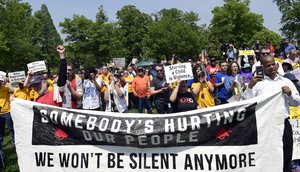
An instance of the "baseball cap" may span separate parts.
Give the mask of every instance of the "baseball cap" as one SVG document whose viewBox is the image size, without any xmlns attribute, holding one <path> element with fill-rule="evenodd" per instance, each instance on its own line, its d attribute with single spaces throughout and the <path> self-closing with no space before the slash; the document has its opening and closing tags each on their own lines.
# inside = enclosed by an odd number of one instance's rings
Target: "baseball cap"
<svg viewBox="0 0 300 172">
<path fill-rule="evenodd" d="M 42 75 L 34 75 L 36 76 L 32 76 L 32 78 L 30 80 L 30 87 L 34 84 L 38 84 L 42 82 L 44 79 Z"/>
</svg>

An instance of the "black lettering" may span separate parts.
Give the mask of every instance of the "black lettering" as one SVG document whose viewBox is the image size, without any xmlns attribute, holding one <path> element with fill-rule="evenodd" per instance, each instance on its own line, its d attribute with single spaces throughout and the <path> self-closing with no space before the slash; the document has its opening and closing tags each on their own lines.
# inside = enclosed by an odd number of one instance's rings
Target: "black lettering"
<svg viewBox="0 0 300 172">
<path fill-rule="evenodd" d="M 107 164 L 108 168 L 114 168 L 116 164 L 114 160 L 115 158 L 115 154 L 113 153 L 108 153 L 108 160 Z"/>
<path fill-rule="evenodd" d="M 95 153 L 95 155 L 97 158 L 97 168 L 100 168 L 101 161 L 100 156 L 103 154 L 101 153 Z"/>
<path fill-rule="evenodd" d="M 240 168 L 245 167 L 247 166 L 246 161 L 246 154 L 239 154 L 239 166 Z"/>
<path fill-rule="evenodd" d="M 227 170 L 228 166 L 227 168 L 227 158 L 225 154 L 223 154 L 221 159 L 219 155 L 216 155 L 216 166 L 217 170 Z"/>
<path fill-rule="evenodd" d="M 187 154 L 185 158 L 184 169 L 185 170 L 189 170 L 187 169 L 192 170 L 193 170 L 192 162 L 191 158 L 189 154 Z"/>
<path fill-rule="evenodd" d="M 53 154 L 54 153 L 49 153 L 48 151 L 47 155 L 48 153 L 48 162 L 47 166 L 50 167 L 54 167 L 54 164 L 50 163 L 53 162 L 53 156 L 52 158 Z"/>
<path fill-rule="evenodd" d="M 79 163 L 79 157 L 78 153 L 73 153 L 72 156 L 72 166 L 73 168 L 77 168 Z"/>
<path fill-rule="evenodd" d="M 208 165 L 210 171 L 211 169 L 212 171 L 212 166 L 213 154 L 212 156 L 211 154 L 209 158 L 207 154 L 205 154 L 205 158 L 208 163 L 209 167 Z"/>
<path fill-rule="evenodd" d="M 123 161 L 123 160 L 121 156 L 124 156 L 124 153 L 117 153 L 117 168 L 123 168 L 125 167 L 121 164 Z"/>
<path fill-rule="evenodd" d="M 204 168 L 203 162 L 203 158 L 202 154 L 199 155 L 195 154 L 194 156 L 195 166 L 195 170 L 198 170 L 198 165 L 202 171 Z"/>
<path fill-rule="evenodd" d="M 38 152 L 40 153 L 36 152 L 35 152 L 36 166 L 39 166 L 37 167 L 41 166 L 45 166 L 46 158 L 46 153 L 44 152 Z"/>
<path fill-rule="evenodd" d="M 173 169 L 176 169 L 176 158 L 178 155 L 179 154 L 175 154 L 171 153 L 170 155 L 173 159 Z"/>
<path fill-rule="evenodd" d="M 147 154 L 145 153 L 143 154 L 144 164 L 144 169 L 150 169 L 152 167 L 148 166 L 147 165 Z"/>
<path fill-rule="evenodd" d="M 158 160 L 155 158 L 160 154 L 156 153 L 153 153 L 152 156 L 152 169 L 159 169 L 159 166 L 157 164 Z M 161 158 L 163 155 L 164 154 L 161 154 Z"/>
<path fill-rule="evenodd" d="M 134 158 L 135 157 L 137 157 L 137 154 L 133 153 L 131 153 L 129 157 L 130 157 L 131 164 L 130 162 L 129 165 L 131 169 L 136 169 L 137 167 L 137 163 Z"/>
<path fill-rule="evenodd" d="M 163 168 L 169 169 L 169 156 L 162 156 L 161 154 L 161 169 L 165 169 Z"/>
<path fill-rule="evenodd" d="M 251 156 L 256 154 L 254 153 L 256 152 L 251 152 L 247 155 L 249 155 L 249 165 L 250 167 L 255 166 L 254 161 L 255 159 Z"/>
<path fill-rule="evenodd" d="M 235 169 L 237 166 L 237 158 L 235 154 L 231 154 L 229 157 L 229 165 L 231 169 Z"/>
<path fill-rule="evenodd" d="M 89 165 L 88 161 L 89 163 L 89 154 L 87 153 L 82 153 L 81 156 L 81 168 L 88 168 L 88 163 Z"/>
<path fill-rule="evenodd" d="M 69 154 L 63 153 L 59 153 L 60 166 L 63 167 L 68 167 L 70 154 L 68 153 Z"/>
</svg>

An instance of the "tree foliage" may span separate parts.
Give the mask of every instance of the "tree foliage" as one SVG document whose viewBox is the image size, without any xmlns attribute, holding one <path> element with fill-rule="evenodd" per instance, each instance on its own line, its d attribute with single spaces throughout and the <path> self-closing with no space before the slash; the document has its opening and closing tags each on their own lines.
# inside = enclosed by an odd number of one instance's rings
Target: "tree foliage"
<svg viewBox="0 0 300 172">
<path fill-rule="evenodd" d="M 211 39 L 217 40 L 220 43 L 233 43 L 239 47 L 243 42 L 248 42 L 252 37 L 256 33 L 263 29 L 263 19 L 262 15 L 260 15 L 250 12 L 249 4 L 249 0 L 224 0 L 225 4 L 221 7 L 217 7 L 212 10 L 213 15 L 214 15 L 211 21 L 210 27 L 211 30 L 210 35 Z"/>
<path fill-rule="evenodd" d="M 295 38 L 299 40 L 300 38 L 300 1 L 298 0 L 273 0 L 277 5 L 282 14 L 281 21 L 282 26 L 281 30 L 285 36 L 286 36 L 289 38 Z"/>
<path fill-rule="evenodd" d="M 252 39 L 248 42 L 248 45 L 253 45 L 257 39 L 258 40 L 259 40 L 261 44 L 261 45 L 265 45 L 268 41 L 271 45 L 273 45 L 275 49 L 279 49 L 280 47 L 281 40 L 282 40 L 280 35 L 266 28 L 262 30 L 263 31 L 257 32 L 257 33 L 253 35 Z"/>
<path fill-rule="evenodd" d="M 34 28 L 35 32 L 33 33 L 37 34 L 33 36 L 34 40 L 34 44 L 39 46 L 41 51 L 41 57 L 47 62 L 48 66 L 48 68 L 57 68 L 59 62 L 57 59 L 57 53 L 53 50 L 55 50 L 57 45 L 62 44 L 62 42 L 60 36 L 55 27 L 53 23 L 53 21 L 46 5 L 44 3 L 41 7 L 41 9 L 34 14 L 35 19 Z"/>
<path fill-rule="evenodd" d="M 198 27 L 196 23 L 199 19 L 198 15 L 192 12 L 185 13 L 180 10 L 174 8 L 172 9 L 164 9 L 154 15 L 154 20 L 149 26 L 148 32 L 144 40 L 144 51 L 147 56 L 158 57 L 158 58 L 167 57 L 167 58 L 174 54 L 183 58 L 189 58 L 193 57 L 200 52 L 204 44 L 205 35 L 201 31 L 202 27 Z"/>
</svg>

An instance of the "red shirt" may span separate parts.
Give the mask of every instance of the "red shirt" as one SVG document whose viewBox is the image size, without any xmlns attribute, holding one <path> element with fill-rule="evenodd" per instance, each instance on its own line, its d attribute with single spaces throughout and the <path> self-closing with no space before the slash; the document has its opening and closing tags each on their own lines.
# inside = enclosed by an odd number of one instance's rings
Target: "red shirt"
<svg viewBox="0 0 300 172">
<path fill-rule="evenodd" d="M 62 104 L 60 103 L 58 103 L 53 100 L 53 96 L 54 92 L 52 91 L 48 91 L 47 93 L 42 96 L 41 96 L 37 99 L 34 101 L 36 102 L 49 105 L 55 106 L 62 107 Z"/>
<path fill-rule="evenodd" d="M 206 71 L 210 74 L 211 80 L 211 82 L 214 86 L 215 82 L 215 75 L 220 71 L 221 71 L 220 67 L 216 65 L 215 67 L 209 66 L 206 67 Z"/>
</svg>

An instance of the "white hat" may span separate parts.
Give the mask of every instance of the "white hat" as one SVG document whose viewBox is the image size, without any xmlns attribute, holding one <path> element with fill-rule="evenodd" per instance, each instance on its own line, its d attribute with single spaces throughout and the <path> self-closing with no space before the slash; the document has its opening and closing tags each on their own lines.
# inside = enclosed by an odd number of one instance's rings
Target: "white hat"
<svg viewBox="0 0 300 172">
<path fill-rule="evenodd" d="M 0 81 L 5 81 L 5 76 L 0 75 Z"/>
<path fill-rule="evenodd" d="M 0 71 L 0 76 L 2 76 L 6 77 L 6 72 Z"/>
</svg>

